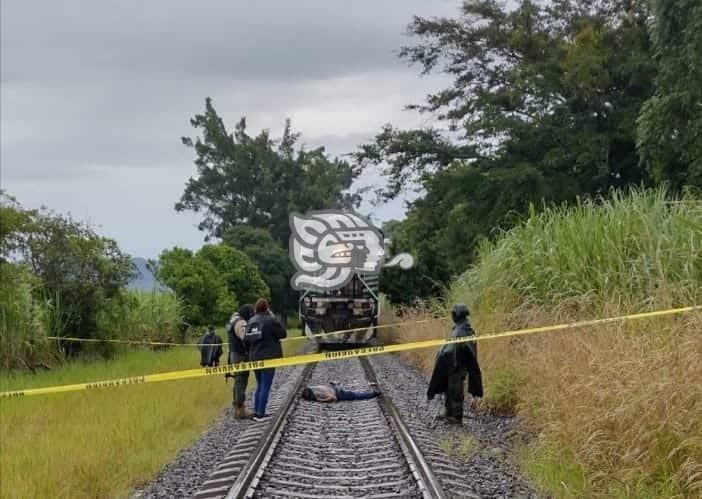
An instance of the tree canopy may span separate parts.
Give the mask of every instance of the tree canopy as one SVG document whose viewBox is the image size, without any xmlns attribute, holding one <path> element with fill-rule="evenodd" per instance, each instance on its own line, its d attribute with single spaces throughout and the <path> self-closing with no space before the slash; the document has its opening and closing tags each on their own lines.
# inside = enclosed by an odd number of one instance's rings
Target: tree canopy
<svg viewBox="0 0 702 499">
<path fill-rule="evenodd" d="M 421 181 L 448 168 L 457 161 L 465 165 L 472 164 L 481 171 L 531 169 L 551 186 L 554 198 L 569 199 L 580 193 L 602 193 L 613 187 L 640 183 L 647 180 L 647 173 L 636 161 L 634 131 L 631 126 L 643 101 L 651 95 L 653 72 L 645 23 L 647 11 L 643 2 L 593 2 L 564 0 L 536 3 L 526 0 L 512 11 L 494 0 L 464 2 L 459 19 L 414 19 L 409 30 L 420 40 L 417 45 L 403 48 L 400 56 L 421 67 L 424 73 L 439 71 L 453 76 L 453 86 L 430 95 L 425 103 L 409 107 L 436 117 L 437 126 L 424 130 L 399 130 L 387 125 L 373 143 L 361 146 L 355 157 L 363 165 L 386 163 L 385 173 L 391 181 L 385 197 L 393 197 L 412 180 Z"/>
<path fill-rule="evenodd" d="M 175 210 L 191 210 L 203 213 L 203 220 L 198 227 L 210 237 L 221 237 L 228 229 L 242 225 L 265 229 L 278 241 L 286 247 L 289 234 L 288 217 L 290 212 L 327 208 L 349 207 L 358 202 L 358 196 L 345 192 L 350 187 L 355 174 L 352 168 L 347 162 L 329 158 L 322 147 L 309 150 L 296 146 L 300 135 L 293 131 L 289 119 L 285 124 L 281 139 L 275 142 L 266 129 L 255 136 L 248 135 L 246 119 L 242 117 L 231 134 L 208 97 L 204 114 L 196 115 L 191 121 L 192 126 L 200 131 L 203 136 L 194 138 L 184 137 L 182 142 L 195 150 L 197 173 L 188 180 L 184 192 Z"/>
<path fill-rule="evenodd" d="M 222 242 L 246 254 L 258 268 L 264 281 L 270 290 L 272 305 L 276 310 L 284 311 L 290 309 L 296 301 L 290 299 L 289 280 L 293 273 L 293 269 L 286 250 L 280 242 L 274 239 L 270 232 L 263 229 L 240 225 L 226 230 L 222 236 Z"/>
<path fill-rule="evenodd" d="M 649 165 L 656 180 L 667 181 L 677 190 L 687 185 L 702 188 L 702 3 L 698 0 L 652 0 L 653 14 L 650 25 L 655 59 L 658 64 L 658 73 L 655 79 L 655 94 L 644 104 L 639 121 L 639 148 L 644 162 Z"/>
<path fill-rule="evenodd" d="M 100 236 L 89 226 L 48 210 L 30 210 L 22 208 L 14 199 L 0 192 L 2 203 L 0 215 L 0 266 L 6 267 L 4 275 L 14 274 L 10 267 L 26 268 L 38 283 L 33 289 L 33 294 L 48 304 L 46 313 L 52 315 L 43 319 L 48 333 L 58 336 L 75 336 L 83 338 L 92 338 L 100 335 L 98 328 L 98 313 L 106 306 L 108 301 L 119 298 L 134 270 L 129 256 L 121 251 L 114 240 Z M 65 346 L 68 353 L 80 350 L 80 345 L 73 344 Z"/>
<path fill-rule="evenodd" d="M 408 107 L 433 118 L 433 125 L 425 129 L 405 130 L 387 124 L 371 143 L 361 145 L 353 156 L 361 168 L 380 168 L 389 184 L 377 192 L 381 201 L 391 199 L 408 189 L 419 189 L 422 195 L 409 206 L 408 215 L 394 238 L 395 251 L 413 251 L 417 262 L 415 289 L 419 295 L 430 296 L 453 276 L 464 271 L 472 261 L 477 241 L 512 225 L 528 212 L 529 207 L 572 202 L 580 197 L 606 195 L 613 189 L 670 182 L 676 190 L 695 182 L 701 136 L 695 120 L 700 114 L 699 53 L 699 2 L 655 2 L 652 11 L 645 0 L 573 0 L 521 1 L 515 6 L 492 0 L 464 1 L 458 18 L 415 18 L 408 28 L 417 42 L 402 49 L 399 56 L 418 66 L 422 73 L 440 72 L 450 76 L 453 84 Z M 682 105 L 686 109 L 673 120 L 666 117 Z M 672 151 L 672 158 L 665 158 L 665 151 Z M 658 140 L 666 141 L 666 147 L 659 147 Z M 681 74 L 675 66 L 688 68 Z"/>
<path fill-rule="evenodd" d="M 270 292 L 254 264 L 246 254 L 223 244 L 217 245 L 204 245 L 198 252 L 176 247 L 162 252 L 156 267 L 156 275 L 160 282 L 169 287 L 183 300 L 185 307 L 185 320 L 192 325 L 224 324 L 231 314 L 236 311 L 239 305 L 246 303 L 254 303 L 259 297 L 269 297 Z"/>
</svg>

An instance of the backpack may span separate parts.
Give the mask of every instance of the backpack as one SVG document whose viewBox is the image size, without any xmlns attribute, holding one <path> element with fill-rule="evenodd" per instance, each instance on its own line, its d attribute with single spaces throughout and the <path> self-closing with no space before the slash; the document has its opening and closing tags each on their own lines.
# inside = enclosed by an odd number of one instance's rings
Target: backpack
<svg viewBox="0 0 702 499">
<path fill-rule="evenodd" d="M 235 313 L 231 315 L 231 316 L 225 327 L 225 329 L 228 335 L 232 333 L 232 329 L 235 323 L 238 318 L 238 313 Z"/>
<path fill-rule="evenodd" d="M 247 322 L 244 318 L 237 316 L 236 320 L 232 323 L 231 330 L 231 334 L 236 337 L 243 342 L 246 334 L 246 328 Z M 244 331 L 243 335 L 239 335 L 237 332 L 237 328 L 238 326 L 242 321 L 243 323 Z"/>
</svg>

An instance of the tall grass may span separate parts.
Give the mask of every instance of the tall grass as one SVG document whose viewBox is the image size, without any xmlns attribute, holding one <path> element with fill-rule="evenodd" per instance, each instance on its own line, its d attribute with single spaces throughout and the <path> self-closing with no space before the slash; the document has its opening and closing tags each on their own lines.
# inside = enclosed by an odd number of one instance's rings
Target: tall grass
<svg viewBox="0 0 702 499">
<path fill-rule="evenodd" d="M 19 265 L 2 263 L 0 267 L 0 370 L 46 368 L 63 359 L 60 346 L 63 342 L 47 339 L 47 336 L 72 336 L 71 331 L 66 331 L 65 316 L 62 312 L 60 296 L 43 296 L 41 284 L 28 270 Z M 97 313 L 97 328 L 92 337 L 100 339 L 122 339 L 167 342 L 184 342 L 184 330 L 182 326 L 182 306 L 173 293 L 157 293 L 125 292 L 113 298 L 102 302 Z M 115 353 L 125 351 L 109 343 L 89 343 L 81 345 L 82 357 L 112 357 Z"/>
<path fill-rule="evenodd" d="M 605 325 L 559 333 L 479 343 L 479 354 L 486 387 L 485 409 L 500 413 L 518 412 L 526 427 L 537 436 L 533 445 L 524 452 L 524 465 L 544 491 L 556 497 L 701 497 L 702 487 L 702 313 L 683 316 Z M 481 245 L 477 264 L 453 284 L 447 301 L 469 303 L 473 323 L 479 334 L 511 329 L 702 303 L 702 209 L 696 203 L 670 203 L 663 190 L 615 194 L 609 200 L 583 201 L 571 208 L 554 208 L 538 213 L 494 242 Z M 449 325 L 434 322 L 390 332 L 391 339 L 402 340 L 445 336 Z M 427 369 L 433 364 L 433 352 L 418 352 L 407 357 Z"/>
<path fill-rule="evenodd" d="M 544 435 L 537 450 L 529 454 L 528 465 L 550 492 L 591 496 L 656 497 L 694 497 L 702 492 L 702 316 L 696 315 L 595 328 L 568 335 L 503 342 L 483 349 L 494 377 L 515 381 L 515 374 L 523 376 L 524 383 L 511 383 L 516 403 L 524 418 Z M 598 317 L 702 303 L 702 206 L 694 203 L 674 203 L 663 190 L 614 194 L 609 200 L 583 201 L 573 207 L 544 210 L 493 243 L 485 243 L 479 252 L 479 263 L 455 283 L 451 298 L 471 303 L 484 330 Z M 577 468 L 584 469 L 584 480 L 564 486 Z M 495 387 L 504 391 L 504 382 Z"/>
<path fill-rule="evenodd" d="M 98 314 L 98 326 L 101 337 L 117 339 L 138 340 L 164 342 L 173 342 L 182 341 L 182 324 L 183 318 L 182 305 L 174 293 L 153 291 L 149 292 L 130 291 L 124 293 L 120 298 L 106 305 Z"/>
<path fill-rule="evenodd" d="M 38 365 L 42 365 L 52 359 L 51 347 L 48 341 L 44 321 L 47 315 L 47 309 L 34 298 L 34 290 L 39 285 L 28 270 L 20 266 L 0 262 L 0 369 L 24 368 L 33 369 Z"/>
<path fill-rule="evenodd" d="M 580 201 L 576 206 L 567 208 L 550 208 L 531 216 L 525 223 L 506 233 L 495 242 L 485 242 L 478 250 L 479 264 L 468 271 L 453 285 L 452 294 L 467 298 L 476 306 L 482 303 L 504 305 L 507 297 L 522 305 L 537 305 L 560 306 L 564 303 L 583 309 L 615 308 L 632 310 L 694 302 L 702 298 L 702 205 L 669 202 L 664 190 L 651 191 L 635 191 L 627 195 L 615 191 L 608 200 Z"/>
</svg>

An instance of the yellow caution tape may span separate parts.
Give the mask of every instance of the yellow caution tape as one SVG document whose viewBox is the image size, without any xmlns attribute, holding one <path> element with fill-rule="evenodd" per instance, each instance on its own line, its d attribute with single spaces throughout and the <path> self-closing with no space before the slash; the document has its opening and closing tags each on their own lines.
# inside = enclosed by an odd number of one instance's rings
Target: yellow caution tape
<svg viewBox="0 0 702 499">
<path fill-rule="evenodd" d="M 440 347 L 446 344 L 488 340 L 570 329 L 594 325 L 686 313 L 702 309 L 701 305 L 680 308 L 634 314 L 562 324 L 524 329 L 453 339 L 438 339 L 419 341 L 410 343 L 375 346 L 301 355 L 276 359 L 245 362 L 232 365 L 176 371 L 132 377 L 84 383 L 0 392 L 0 398 L 19 398 L 36 395 L 106 388 L 217 375 L 269 368 L 276 368 L 364 356 L 392 353 L 425 348 Z M 398 326 L 398 323 L 387 326 Z"/>
<path fill-rule="evenodd" d="M 142 340 L 107 339 L 49 336 L 46 339 L 64 341 L 94 343 L 108 343 L 155 346 L 169 346 L 173 347 L 177 346 L 181 347 L 188 346 L 192 346 L 196 347 L 203 346 L 211 346 L 210 344 L 192 343 L 161 342 Z M 441 317 L 437 318 L 425 319 L 417 321 L 410 321 L 391 323 L 382 325 L 361 327 L 324 333 L 318 333 L 309 335 L 301 334 L 300 336 L 288 337 L 280 341 L 297 340 L 301 338 L 313 338 L 337 335 L 362 331 L 366 331 L 370 328 L 379 329 L 393 327 L 401 327 L 410 324 L 416 324 L 442 320 L 446 320 L 450 317 Z"/>
<path fill-rule="evenodd" d="M 193 343 L 162 342 L 142 340 L 107 339 L 93 338 L 62 337 L 59 336 L 48 336 L 47 339 L 52 340 L 91 343 L 110 343 L 121 344 L 138 345 L 161 346 L 205 346 L 205 344 Z"/>
</svg>

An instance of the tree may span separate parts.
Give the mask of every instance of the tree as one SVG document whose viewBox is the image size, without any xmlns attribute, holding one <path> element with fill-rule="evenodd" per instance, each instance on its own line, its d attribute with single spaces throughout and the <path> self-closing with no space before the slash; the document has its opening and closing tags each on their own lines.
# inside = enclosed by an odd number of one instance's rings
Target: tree
<svg viewBox="0 0 702 499">
<path fill-rule="evenodd" d="M 228 291 L 238 298 L 239 303 L 254 303 L 260 297 L 270 298 L 270 291 L 253 261 L 243 252 L 223 244 L 216 245 L 205 245 L 198 251 L 196 258 L 203 259 L 212 264 L 225 284 Z"/>
<path fill-rule="evenodd" d="M 427 278 L 441 286 L 471 263 L 476 242 L 502 227 L 508 227 L 526 212 L 530 204 L 571 202 L 579 196 L 607 194 L 609 189 L 651 183 L 647 170 L 641 166 L 636 149 L 635 121 L 643 102 L 651 96 L 655 67 L 650 60 L 650 45 L 646 25 L 648 11 L 646 1 L 618 0 L 551 0 L 543 2 L 522 1 L 515 7 L 506 7 L 494 0 L 465 1 L 458 19 L 414 19 L 409 28 L 419 43 L 402 49 L 400 56 L 421 67 L 422 73 L 443 72 L 454 78 L 450 87 L 430 95 L 425 103 L 408 107 L 435 117 L 433 126 L 420 130 L 401 130 L 387 124 L 372 143 L 360 146 L 354 156 L 360 168 L 380 167 L 390 183 L 381 194 L 381 200 L 392 199 L 407 188 L 420 187 L 424 195 L 410 205 L 398 249 L 417 252 L 417 266 L 427 259 Z M 421 293 L 429 293 L 438 286 L 417 286 Z"/>
<path fill-rule="evenodd" d="M 241 303 L 253 302 L 260 297 L 268 297 L 269 291 L 255 266 L 246 255 L 232 248 L 222 245 L 205 245 L 196 253 L 186 249 L 176 247 L 162 252 L 156 267 L 156 275 L 160 282 L 174 290 L 177 296 L 183 300 L 185 307 L 185 320 L 192 325 L 223 324 Z"/>
<path fill-rule="evenodd" d="M 32 213 L 24 210 L 14 197 L 9 195 L 4 191 L 0 189 L 0 262 L 8 261 L 21 247 L 25 232 L 25 228 L 29 226 L 32 218 Z"/>
<path fill-rule="evenodd" d="M 226 230 L 222 236 L 222 242 L 248 255 L 257 267 L 263 279 L 270 290 L 273 307 L 283 313 L 292 309 L 295 303 L 290 296 L 289 280 L 294 272 L 287 252 L 281 243 L 273 238 L 269 231 L 262 229 L 241 225 Z"/>
<path fill-rule="evenodd" d="M 0 265 L 25 265 L 42 285 L 34 287 L 38 299 L 49 304 L 48 309 L 51 316 L 46 322 L 50 329 L 48 333 L 59 336 L 68 335 L 84 338 L 92 338 L 100 335 L 97 324 L 98 314 L 108 301 L 119 298 L 134 270 L 129 256 L 121 252 L 115 241 L 98 235 L 88 226 L 47 210 L 25 210 L 11 198 L 7 198 L 8 202 L 3 202 L 2 215 L 2 252 Z M 66 344 L 65 349 L 68 353 L 80 352 L 81 346 L 77 344 Z"/>
<path fill-rule="evenodd" d="M 361 165 L 388 163 L 385 173 L 391 181 L 387 197 L 393 197 L 412 180 L 422 182 L 425 176 L 447 168 L 457 160 L 467 163 L 481 159 L 484 168 L 492 168 L 492 161 L 534 165 L 552 181 L 566 188 L 565 198 L 581 193 L 604 193 L 611 187 L 639 183 L 645 179 L 645 171 L 637 166 L 632 124 L 643 101 L 650 95 L 654 68 L 647 62 L 650 55 L 645 25 L 646 11 L 643 2 L 550 1 L 539 4 L 526 0 L 511 11 L 492 0 L 464 2 L 460 19 L 414 19 L 409 30 L 421 40 L 417 45 L 403 48 L 400 56 L 422 67 L 423 72 L 441 71 L 455 78 L 452 86 L 429 96 L 426 103 L 409 107 L 435 116 L 446 132 L 436 127 L 423 130 L 401 131 L 387 125 L 373 143 L 361 146 L 355 157 Z"/>
<path fill-rule="evenodd" d="M 343 193 L 349 188 L 354 177 L 354 172 L 348 163 L 328 158 L 323 148 L 294 150 L 300 135 L 292 131 L 289 119 L 285 125 L 283 135 L 279 141 L 272 140 L 267 130 L 254 137 L 247 134 L 246 121 L 243 117 L 230 134 L 208 98 L 204 114 L 196 115 L 191 121 L 192 126 L 202 131 L 202 137 L 182 139 L 183 143 L 195 150 L 197 174 L 189 179 L 181 199 L 176 205 L 176 210 L 191 210 L 204 213 L 199 228 L 207 233 L 207 237 L 221 237 L 229 228 L 245 225 L 266 230 L 286 248 L 289 236 L 288 217 L 291 211 L 305 211 L 314 209 L 348 207 L 358 202 L 357 196 Z"/>
<path fill-rule="evenodd" d="M 638 123 L 638 144 L 644 163 L 649 166 L 655 179 L 661 182 L 669 182 L 676 191 L 687 185 L 702 187 L 702 2 L 698 0 L 679 0 L 673 1 L 653 0 L 653 15 L 650 28 L 658 70 L 655 82 L 655 94 L 644 104 Z"/>
<path fill-rule="evenodd" d="M 393 267 L 382 269 L 380 277 L 380 289 L 389 299 L 393 303 L 412 304 L 417 297 L 436 296 L 443 291 L 442 281 L 445 282 L 450 277 L 445 260 L 440 258 L 434 246 L 434 234 L 430 227 L 422 226 L 421 221 L 411 214 L 401 223 L 390 223 L 389 227 L 384 224 L 383 229 L 386 237 L 391 240 L 388 249 L 391 256 L 405 251 L 413 255 L 415 262 L 414 266 L 408 270 Z"/>
</svg>

